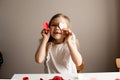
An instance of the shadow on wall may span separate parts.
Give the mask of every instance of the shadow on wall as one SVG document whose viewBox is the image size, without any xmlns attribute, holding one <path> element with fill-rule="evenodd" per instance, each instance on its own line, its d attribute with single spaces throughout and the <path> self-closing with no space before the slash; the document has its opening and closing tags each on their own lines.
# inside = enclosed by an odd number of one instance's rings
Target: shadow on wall
<svg viewBox="0 0 120 80">
<path fill-rule="evenodd" d="M 117 28 L 118 36 L 117 34 L 118 37 L 118 42 L 117 40 L 118 44 L 118 54 L 116 55 L 117 57 L 115 58 L 120 58 L 120 0 L 117 0 L 118 4 L 117 2 L 118 7 L 117 5 L 118 9 L 118 13 L 117 11 L 118 19 L 117 17 L 118 29 Z M 117 65 L 116 66 L 117 68 Z"/>
<path fill-rule="evenodd" d="M 1 52 L 0 53 L 0 68 L 2 66 L 3 62 L 3 56 Z"/>
<path fill-rule="evenodd" d="M 109 35 L 108 40 L 107 43 L 108 41 L 108 46 L 107 47 L 109 51 L 106 53 L 108 53 L 107 57 L 109 58 L 107 61 L 107 67 L 108 71 L 118 71 L 115 61 L 116 59 L 114 58 L 119 57 L 120 57 L 120 0 L 115 0 L 115 3 L 112 4 L 111 0 L 108 5 L 108 9 L 107 9 L 109 14 L 107 15 L 108 17 L 108 22 L 109 20 L 108 24 L 109 22 L 108 27 L 109 25 L 108 32 L 108 37 Z M 114 10 L 113 11 L 109 10 L 110 8 Z M 115 27 L 116 25 L 116 29 Z M 112 69 L 114 70 L 111 70 Z"/>
<path fill-rule="evenodd" d="M 120 0 L 118 0 L 118 6 L 119 4 L 118 9 L 118 35 L 119 39 L 118 37 L 118 41 L 119 45 L 118 43 L 119 52 L 118 56 L 120 57 Z"/>
</svg>

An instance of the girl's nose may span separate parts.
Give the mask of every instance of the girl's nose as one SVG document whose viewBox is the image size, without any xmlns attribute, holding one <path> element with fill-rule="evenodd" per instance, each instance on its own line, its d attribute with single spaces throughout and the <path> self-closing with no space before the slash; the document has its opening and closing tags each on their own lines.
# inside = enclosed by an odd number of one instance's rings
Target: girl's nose
<svg viewBox="0 0 120 80">
<path fill-rule="evenodd" d="M 59 26 L 56 26 L 56 29 L 59 29 Z"/>
</svg>

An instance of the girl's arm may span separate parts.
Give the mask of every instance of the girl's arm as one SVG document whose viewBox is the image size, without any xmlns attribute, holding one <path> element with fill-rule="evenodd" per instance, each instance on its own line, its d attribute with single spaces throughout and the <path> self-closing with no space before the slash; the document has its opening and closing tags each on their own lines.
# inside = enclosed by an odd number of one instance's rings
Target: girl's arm
<svg viewBox="0 0 120 80">
<path fill-rule="evenodd" d="M 49 31 L 43 30 L 41 34 L 42 34 L 43 38 L 42 37 L 41 42 L 37 51 L 35 55 L 35 59 L 37 63 L 42 63 L 44 61 L 46 54 L 47 43 L 49 39 L 50 34 Z"/>
<path fill-rule="evenodd" d="M 47 43 L 44 39 L 44 37 L 41 41 L 41 42 L 35 56 L 35 59 L 37 63 L 42 63 L 44 61 L 46 54 L 46 49 Z"/>
<path fill-rule="evenodd" d="M 78 50 L 77 45 L 70 41 L 67 42 L 68 46 L 68 47 L 70 51 L 71 56 L 73 60 L 76 65 L 76 66 L 80 66 L 82 63 L 82 57 L 79 51 Z"/>
<path fill-rule="evenodd" d="M 80 66 L 81 65 L 83 61 L 82 62 L 82 57 L 78 49 L 79 46 L 77 45 L 79 45 L 77 40 L 75 38 L 75 41 L 72 40 L 73 36 L 74 36 L 72 32 L 70 31 L 68 31 L 67 34 L 67 36 L 65 40 L 67 44 L 70 51 L 71 56 L 73 61 L 76 65 L 76 66 Z"/>
</svg>

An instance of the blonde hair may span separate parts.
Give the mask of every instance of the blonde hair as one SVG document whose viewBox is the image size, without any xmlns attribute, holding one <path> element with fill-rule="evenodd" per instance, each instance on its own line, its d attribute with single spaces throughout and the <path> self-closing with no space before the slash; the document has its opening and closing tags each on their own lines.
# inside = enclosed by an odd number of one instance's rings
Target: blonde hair
<svg viewBox="0 0 120 80">
<path fill-rule="evenodd" d="M 49 24 L 49 28 L 51 24 L 51 23 L 55 18 L 62 17 L 66 19 L 70 22 L 71 22 L 69 18 L 70 17 L 68 17 L 65 15 L 61 13 L 59 13 L 55 15 L 50 19 Z"/>
</svg>

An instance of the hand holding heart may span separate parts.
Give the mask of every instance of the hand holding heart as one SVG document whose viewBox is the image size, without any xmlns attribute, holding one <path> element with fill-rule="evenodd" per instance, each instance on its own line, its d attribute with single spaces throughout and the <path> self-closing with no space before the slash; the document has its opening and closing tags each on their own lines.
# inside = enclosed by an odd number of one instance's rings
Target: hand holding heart
<svg viewBox="0 0 120 80">
<path fill-rule="evenodd" d="M 68 42 L 72 40 L 73 33 L 72 32 L 69 28 L 69 31 L 68 29 L 64 29 L 62 30 L 65 36 L 65 42 Z"/>
<path fill-rule="evenodd" d="M 72 31 L 71 30 L 67 28 L 67 23 L 64 23 L 60 22 L 59 25 L 60 28 L 63 32 L 65 36 L 65 42 L 67 42 L 71 40 L 72 36 Z"/>
</svg>

